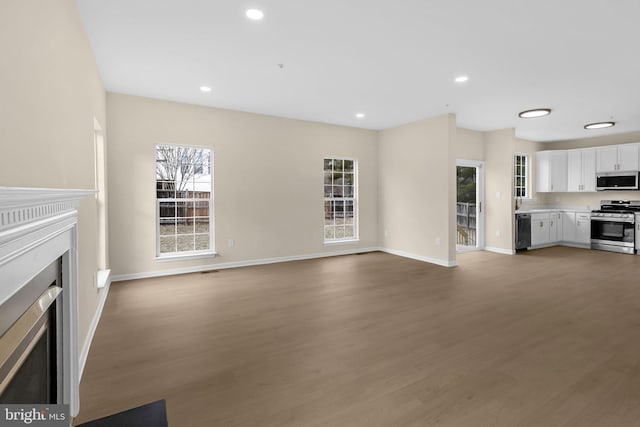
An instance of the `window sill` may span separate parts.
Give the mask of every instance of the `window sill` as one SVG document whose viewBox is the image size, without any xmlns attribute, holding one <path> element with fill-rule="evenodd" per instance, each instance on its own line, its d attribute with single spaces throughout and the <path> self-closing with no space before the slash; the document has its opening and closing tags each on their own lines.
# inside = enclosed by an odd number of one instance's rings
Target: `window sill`
<svg viewBox="0 0 640 427">
<path fill-rule="evenodd" d="M 155 256 L 155 261 L 158 262 L 176 261 L 198 259 L 213 258 L 218 254 L 215 252 L 200 252 L 196 253 L 174 254 L 163 255 Z"/>
<path fill-rule="evenodd" d="M 325 245 L 330 246 L 334 245 L 347 244 L 351 243 L 355 243 L 359 242 L 359 239 L 346 239 L 344 240 L 325 241 L 324 244 Z"/>
<path fill-rule="evenodd" d="M 104 270 L 98 270 L 96 273 L 96 278 L 95 276 L 96 283 L 96 287 L 99 289 L 105 288 L 108 284 L 110 284 L 111 279 L 110 274 L 111 270 L 110 269 L 106 269 Z"/>
</svg>

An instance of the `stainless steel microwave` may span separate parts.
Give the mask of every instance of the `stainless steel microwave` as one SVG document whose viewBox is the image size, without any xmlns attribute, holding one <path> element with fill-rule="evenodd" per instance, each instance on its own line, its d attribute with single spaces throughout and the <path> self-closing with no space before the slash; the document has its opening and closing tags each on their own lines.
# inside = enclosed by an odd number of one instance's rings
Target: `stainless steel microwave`
<svg viewBox="0 0 640 427">
<path fill-rule="evenodd" d="M 596 178 L 596 188 L 598 191 L 611 190 L 638 190 L 639 188 L 638 184 L 639 172 L 637 171 L 617 171 L 615 172 L 597 173 Z"/>
</svg>

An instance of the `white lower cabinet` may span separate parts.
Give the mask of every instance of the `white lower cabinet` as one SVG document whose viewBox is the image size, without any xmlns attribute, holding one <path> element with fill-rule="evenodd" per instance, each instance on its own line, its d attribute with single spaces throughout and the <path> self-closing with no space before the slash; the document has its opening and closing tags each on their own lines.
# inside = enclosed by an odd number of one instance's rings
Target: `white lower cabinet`
<svg viewBox="0 0 640 427">
<path fill-rule="evenodd" d="M 563 231 L 562 212 L 551 212 L 549 215 L 549 224 L 550 234 L 549 243 L 551 243 L 563 240 Z"/>
<path fill-rule="evenodd" d="M 531 245 L 536 246 L 550 243 L 550 222 L 548 212 L 543 214 L 533 214 L 531 220 Z"/>
<path fill-rule="evenodd" d="M 586 212 L 564 211 L 560 212 L 549 211 L 551 212 L 535 213 L 531 215 L 531 247 L 547 246 L 559 243 L 573 244 L 581 246 L 588 246 L 590 243 L 590 213 Z"/>
<path fill-rule="evenodd" d="M 576 220 L 576 230 L 575 239 L 572 241 L 576 243 L 586 244 L 590 244 L 590 238 L 591 222 L 589 213 L 578 212 L 575 214 Z"/>
<path fill-rule="evenodd" d="M 590 245 L 590 213 L 584 212 L 563 212 L 563 236 L 562 240 L 565 242 L 583 245 Z"/>
<path fill-rule="evenodd" d="M 563 236 L 562 240 L 568 242 L 574 242 L 576 239 L 576 212 L 563 212 L 562 217 L 563 215 Z"/>
</svg>

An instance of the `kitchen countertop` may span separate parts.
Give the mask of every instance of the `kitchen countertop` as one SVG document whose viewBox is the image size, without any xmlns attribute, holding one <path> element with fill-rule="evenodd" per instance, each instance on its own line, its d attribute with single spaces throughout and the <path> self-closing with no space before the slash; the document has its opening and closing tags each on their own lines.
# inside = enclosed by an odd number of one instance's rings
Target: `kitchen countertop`
<svg viewBox="0 0 640 427">
<path fill-rule="evenodd" d="M 590 213 L 592 209 L 588 206 L 574 207 L 555 207 L 529 207 L 521 208 L 515 211 L 515 214 L 529 213 L 530 214 L 534 213 L 557 212 L 569 212 Z"/>
</svg>

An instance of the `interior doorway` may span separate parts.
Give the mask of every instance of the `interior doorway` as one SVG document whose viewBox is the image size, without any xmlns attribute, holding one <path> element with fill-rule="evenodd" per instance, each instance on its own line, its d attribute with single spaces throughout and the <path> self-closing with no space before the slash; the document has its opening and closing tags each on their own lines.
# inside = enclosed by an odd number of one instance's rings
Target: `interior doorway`
<svg viewBox="0 0 640 427">
<path fill-rule="evenodd" d="M 483 167 L 483 162 L 479 161 L 461 160 L 457 160 L 456 165 L 456 248 L 457 252 L 462 252 L 484 248 L 484 193 L 483 182 L 484 178 Z"/>
</svg>

